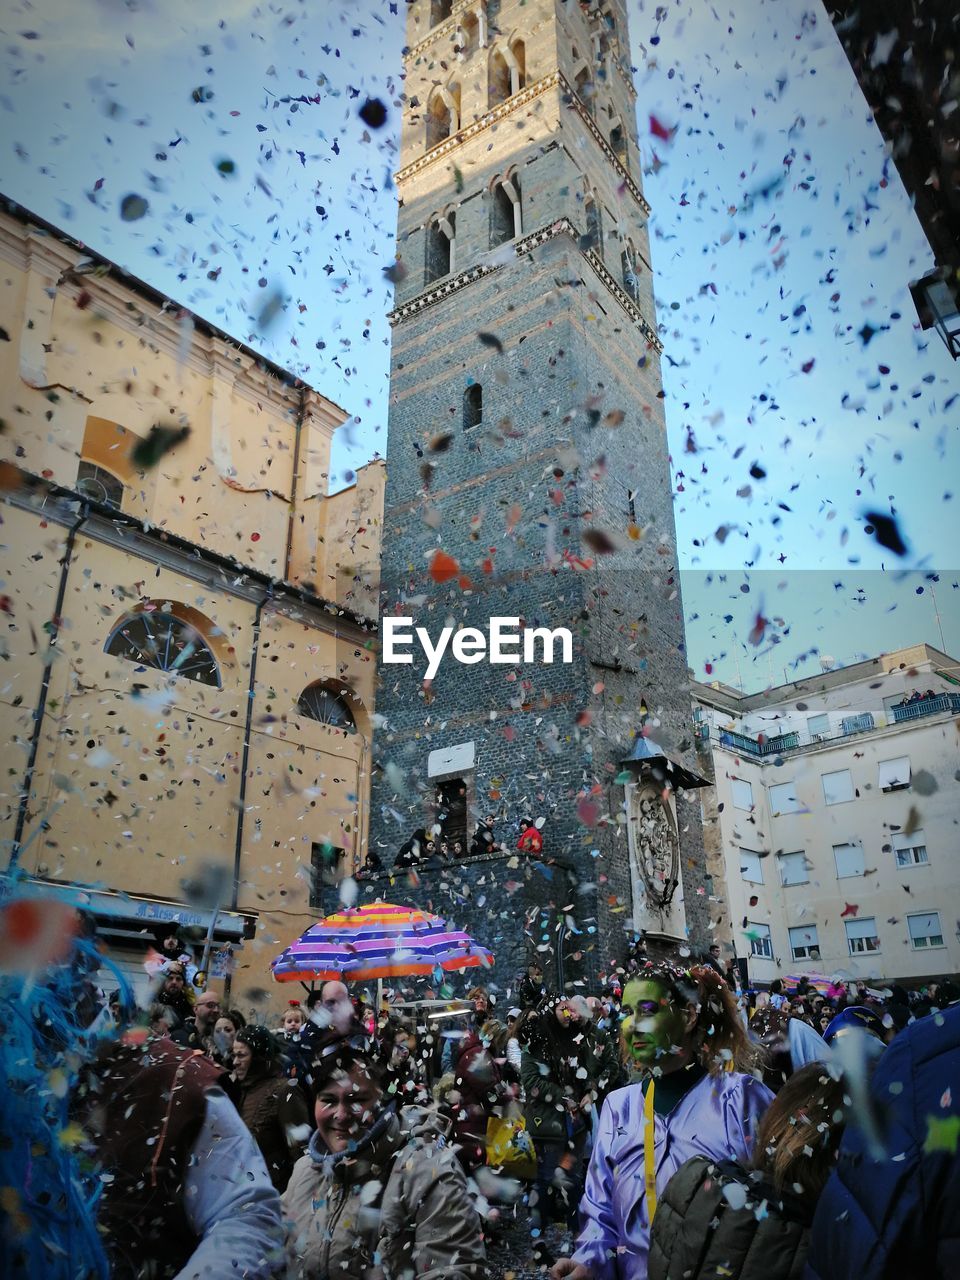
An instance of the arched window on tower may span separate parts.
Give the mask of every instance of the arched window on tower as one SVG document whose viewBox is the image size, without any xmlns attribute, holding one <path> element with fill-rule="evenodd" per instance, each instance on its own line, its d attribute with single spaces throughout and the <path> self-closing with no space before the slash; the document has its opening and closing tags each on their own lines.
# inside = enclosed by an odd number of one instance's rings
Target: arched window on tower
<svg viewBox="0 0 960 1280">
<path fill-rule="evenodd" d="M 200 682 L 218 688 L 222 687 L 218 663 L 208 643 L 197 628 L 172 612 L 158 609 L 131 614 L 114 628 L 105 645 L 105 652 L 139 665 Z"/>
<path fill-rule="evenodd" d="M 611 130 L 609 137 L 609 143 L 616 156 L 625 169 L 629 168 L 629 160 L 626 136 L 623 127 L 618 121 Z"/>
<path fill-rule="evenodd" d="M 485 34 L 482 20 L 484 9 L 478 6 L 477 10 L 472 10 L 463 15 L 460 22 L 457 44 L 457 51 L 460 58 L 464 60 L 470 56 L 485 43 Z"/>
<path fill-rule="evenodd" d="M 425 283 L 430 283 L 451 273 L 455 268 L 455 254 L 456 214 L 452 210 L 433 219 L 427 226 Z"/>
<path fill-rule="evenodd" d="M 469 430 L 482 424 L 483 414 L 483 405 L 482 386 L 478 383 L 472 383 L 464 390 L 463 401 L 463 430 Z"/>
<path fill-rule="evenodd" d="M 584 204 L 584 211 L 585 233 L 581 247 L 585 250 L 591 249 L 603 255 L 601 217 L 599 207 L 595 197 L 591 192 L 586 198 Z"/>
<path fill-rule="evenodd" d="M 493 183 L 490 229 L 490 247 L 494 248 L 522 235 L 522 211 L 520 181 L 515 170 Z"/>
<path fill-rule="evenodd" d="M 427 150 L 431 149 L 458 132 L 460 127 L 460 86 L 454 83 L 445 88 L 437 88 L 432 95 L 428 105 L 426 117 L 427 133 Z"/>
<path fill-rule="evenodd" d="M 507 100 L 525 86 L 525 47 L 523 41 L 518 39 L 507 45 L 499 45 L 492 51 L 489 66 L 488 95 L 488 105 L 492 107 Z"/>
<path fill-rule="evenodd" d="M 124 484 L 122 480 L 102 466 L 86 460 L 81 460 L 78 466 L 77 477 L 77 491 L 85 497 L 119 511 L 122 507 L 124 491 Z"/>
<path fill-rule="evenodd" d="M 435 26 L 451 16 L 452 10 L 453 0 L 431 0 L 430 9 L 430 18 L 431 26 Z"/>
<path fill-rule="evenodd" d="M 571 51 L 574 79 L 573 90 L 590 112 L 594 115 L 595 99 L 594 85 L 590 70 L 585 59 L 581 56 L 577 47 L 573 46 Z"/>
<path fill-rule="evenodd" d="M 306 687 L 299 697 L 296 710 L 298 715 L 315 721 L 329 728 L 337 729 L 347 733 L 355 733 L 357 729 L 355 717 L 348 700 L 348 690 L 334 682 L 328 681 L 318 681 Z"/>
<path fill-rule="evenodd" d="M 639 301 L 639 266 L 636 251 L 632 243 L 628 241 L 621 254 L 621 261 L 623 284 L 625 290 L 634 301 Z"/>
</svg>

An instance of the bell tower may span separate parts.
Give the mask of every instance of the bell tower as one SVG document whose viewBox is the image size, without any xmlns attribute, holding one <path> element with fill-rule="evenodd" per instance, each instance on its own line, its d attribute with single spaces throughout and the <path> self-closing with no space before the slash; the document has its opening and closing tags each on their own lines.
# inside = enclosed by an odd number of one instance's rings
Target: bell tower
<svg viewBox="0 0 960 1280">
<path fill-rule="evenodd" d="M 419 866 L 410 883 L 370 882 L 364 892 L 403 895 L 453 916 L 498 956 L 496 980 L 505 985 L 537 950 L 551 986 L 608 970 L 637 928 L 706 940 L 702 844 L 657 332 L 625 8 L 621 0 L 413 0 L 408 6 L 397 256 L 382 571 L 382 614 L 410 617 L 436 640 L 443 626 L 488 629 L 490 616 L 519 619 L 520 630 L 567 627 L 573 638 L 571 662 L 461 665 L 449 652 L 430 682 L 417 644 L 411 665 L 381 665 L 370 844 L 387 867 L 414 829 L 439 827 L 451 861 Z M 475 822 L 488 816 L 511 854 L 468 856 Z M 520 818 L 544 818 L 542 859 L 515 852 Z"/>
</svg>

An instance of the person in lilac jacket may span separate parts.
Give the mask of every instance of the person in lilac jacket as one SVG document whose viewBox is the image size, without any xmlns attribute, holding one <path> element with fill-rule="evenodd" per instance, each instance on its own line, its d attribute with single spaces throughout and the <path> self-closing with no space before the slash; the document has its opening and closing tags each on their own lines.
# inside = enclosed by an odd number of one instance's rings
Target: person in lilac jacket
<svg viewBox="0 0 960 1280">
<path fill-rule="evenodd" d="M 769 1089 L 748 1071 L 756 1057 L 729 989 L 712 968 L 650 963 L 627 984 L 623 994 L 623 1041 L 628 1066 L 643 1073 L 642 1081 L 612 1092 L 604 1102 L 579 1211 L 580 1229 L 574 1256 L 558 1260 L 550 1274 L 556 1280 L 646 1280 L 650 1229 L 657 1199 L 678 1167 L 694 1155 L 748 1162 L 752 1140 L 760 1117 L 774 1097 Z"/>
</svg>

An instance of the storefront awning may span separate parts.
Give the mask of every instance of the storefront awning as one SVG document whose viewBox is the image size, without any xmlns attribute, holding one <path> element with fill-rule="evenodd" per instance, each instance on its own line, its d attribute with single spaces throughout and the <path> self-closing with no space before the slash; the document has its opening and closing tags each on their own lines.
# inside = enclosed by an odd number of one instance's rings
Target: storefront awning
<svg viewBox="0 0 960 1280">
<path fill-rule="evenodd" d="M 70 883 L 59 883 L 31 878 L 20 883 L 19 891 L 26 895 L 54 898 L 93 915 L 98 923 L 154 931 L 158 925 L 173 924 L 206 932 L 214 916 L 214 910 L 166 900 L 145 897 Z M 244 913 L 220 909 L 216 914 L 214 939 L 239 943 L 254 936 L 257 917 L 256 912 Z"/>
</svg>

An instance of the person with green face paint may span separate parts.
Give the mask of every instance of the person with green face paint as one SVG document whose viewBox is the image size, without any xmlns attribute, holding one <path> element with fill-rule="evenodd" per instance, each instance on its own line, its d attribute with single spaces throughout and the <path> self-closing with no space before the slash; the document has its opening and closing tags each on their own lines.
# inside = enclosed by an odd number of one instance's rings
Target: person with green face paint
<svg viewBox="0 0 960 1280">
<path fill-rule="evenodd" d="M 622 998 L 622 1039 L 626 1065 L 639 1081 L 611 1093 L 603 1106 L 579 1211 L 580 1231 L 574 1256 L 557 1261 L 550 1273 L 553 1280 L 646 1280 L 650 1231 L 658 1196 L 679 1166 L 694 1155 L 747 1162 L 757 1122 L 773 1098 L 771 1091 L 750 1073 L 756 1057 L 730 991 L 716 972 L 708 966 L 684 968 L 679 958 L 675 964 L 648 964 L 627 982 Z"/>
</svg>

